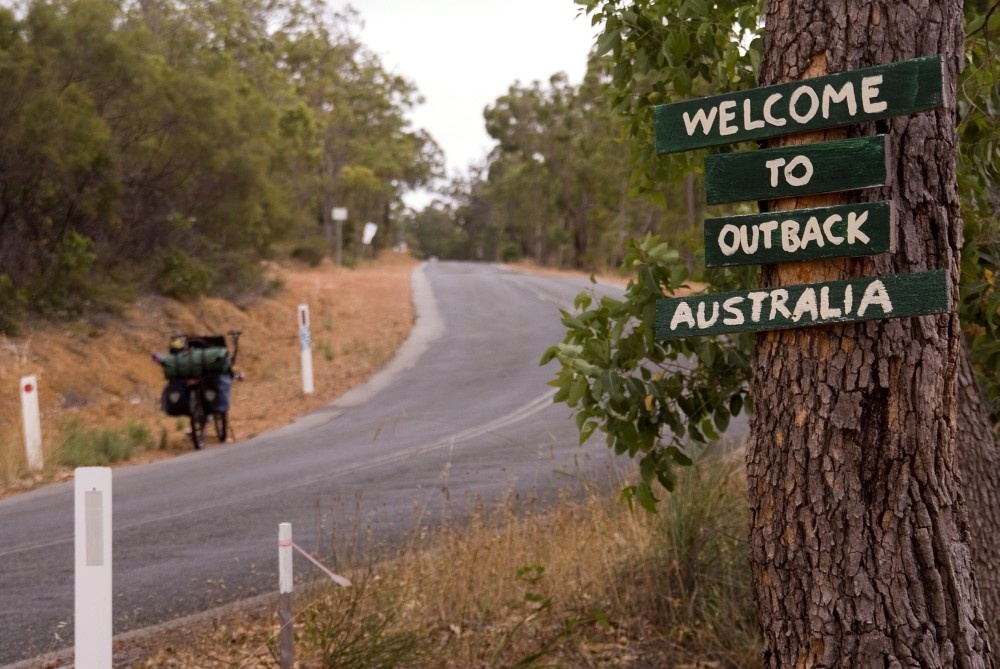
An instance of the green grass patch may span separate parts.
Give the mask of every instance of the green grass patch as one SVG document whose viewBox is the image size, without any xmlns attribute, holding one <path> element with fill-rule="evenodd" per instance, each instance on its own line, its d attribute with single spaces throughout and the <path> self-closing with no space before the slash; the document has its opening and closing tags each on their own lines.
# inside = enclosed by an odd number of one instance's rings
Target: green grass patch
<svg viewBox="0 0 1000 669">
<path fill-rule="evenodd" d="M 86 466 L 102 466 L 128 459 L 138 450 L 149 448 L 154 442 L 152 435 L 147 427 L 139 423 L 131 422 L 121 429 L 90 429 L 82 427 L 78 420 L 72 420 L 62 428 L 58 454 L 60 464 L 72 468 Z"/>
</svg>

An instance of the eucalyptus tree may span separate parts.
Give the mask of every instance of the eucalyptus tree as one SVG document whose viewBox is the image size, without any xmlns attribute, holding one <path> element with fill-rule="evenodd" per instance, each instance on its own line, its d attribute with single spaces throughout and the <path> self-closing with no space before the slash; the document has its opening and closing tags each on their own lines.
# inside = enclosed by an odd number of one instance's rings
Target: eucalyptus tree
<svg viewBox="0 0 1000 669">
<path fill-rule="evenodd" d="M 757 336 L 665 343 L 652 340 L 652 309 L 662 290 L 680 287 L 689 277 L 667 245 L 648 239 L 633 242 L 629 260 L 639 272 L 624 302 L 580 297 L 576 314 L 566 313 L 567 338 L 545 355 L 561 359 L 559 399 L 576 407 L 582 437 L 603 429 L 612 447 L 641 457 L 642 480 L 631 492 L 648 507 L 655 504 L 649 484 L 655 477 L 670 488 L 672 464 L 687 463 L 686 445 L 707 441 L 750 401 L 755 408 L 747 457 L 751 511 L 750 552 L 768 666 L 992 666 L 984 617 L 996 628 L 994 549 L 999 526 L 983 495 L 972 510 L 970 535 L 957 473 L 956 444 L 966 477 L 979 492 L 992 493 L 996 484 L 980 473 L 995 461 L 996 443 L 963 351 L 958 319 L 953 315 L 876 324 L 839 326 Z M 946 110 L 881 124 L 904 169 L 894 174 L 885 191 L 900 203 L 900 236 L 913 242 L 875 261 L 842 261 L 807 271 L 890 272 L 925 266 L 945 267 L 967 323 L 994 297 L 986 289 L 959 302 L 957 285 L 962 227 L 956 190 L 954 113 L 963 111 L 959 131 L 995 138 L 995 113 L 966 96 L 968 82 L 997 70 L 987 57 L 968 52 L 978 71 L 959 77 L 963 57 L 961 4 L 954 2 L 924 2 L 927 14 L 919 16 L 902 3 L 863 1 L 845 3 L 775 1 L 768 4 L 766 44 L 756 37 L 758 7 L 728 2 L 620 2 L 595 0 L 584 4 L 605 23 L 598 51 L 611 53 L 613 102 L 630 116 L 636 167 L 647 184 L 686 173 L 701 157 L 689 155 L 666 161 L 654 161 L 649 107 L 658 102 L 754 85 L 758 62 L 765 83 L 935 53 L 945 57 Z M 996 149 L 985 139 L 960 166 L 979 170 L 963 179 L 981 183 Z M 753 285 L 754 276 L 726 271 L 708 277 L 715 288 Z M 966 273 L 989 287 L 992 258 L 979 252 Z M 967 546 L 974 539 L 980 583 L 990 573 L 984 614 Z M 970 13 L 970 36 L 993 19 L 985 4 Z M 979 189 L 977 223 L 994 212 L 988 185 Z M 764 267 L 764 284 L 783 281 L 778 268 Z M 693 371 L 674 369 L 682 355 L 696 358 Z"/>
<path fill-rule="evenodd" d="M 529 85 L 515 84 L 484 112 L 487 132 L 498 142 L 490 157 L 487 191 L 493 203 L 491 213 L 525 255 L 541 263 L 593 269 L 617 264 L 622 258 L 623 240 L 628 236 L 651 230 L 667 231 L 679 219 L 666 205 L 667 194 L 674 195 L 677 188 L 667 183 L 662 187 L 660 202 L 634 197 L 627 148 L 622 141 L 623 123 L 608 107 L 603 96 L 604 80 L 597 62 L 591 62 L 582 84 L 572 85 L 564 74 L 553 75 L 546 84 L 536 81 Z"/>
<path fill-rule="evenodd" d="M 321 3 L 303 4 L 291 14 L 276 35 L 281 66 L 294 86 L 297 96 L 307 104 L 315 129 L 317 162 L 315 180 L 318 196 L 317 206 L 327 238 L 332 236 L 331 212 L 334 206 L 347 208 L 353 225 L 372 220 L 386 223 L 392 203 L 398 200 L 404 190 L 429 184 L 441 172 L 441 151 L 425 131 L 411 127 L 406 115 L 421 100 L 415 86 L 404 78 L 385 69 L 376 55 L 366 48 L 353 33 L 359 17 L 351 10 L 330 16 Z"/>
</svg>

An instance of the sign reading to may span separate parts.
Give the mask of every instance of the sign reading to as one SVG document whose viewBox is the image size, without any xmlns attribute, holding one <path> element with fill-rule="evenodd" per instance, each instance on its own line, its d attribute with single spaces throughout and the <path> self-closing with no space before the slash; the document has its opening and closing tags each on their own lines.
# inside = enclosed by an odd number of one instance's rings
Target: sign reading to
<svg viewBox="0 0 1000 669">
<path fill-rule="evenodd" d="M 933 314 L 948 310 L 947 276 L 944 270 L 929 271 L 746 291 L 658 300 L 656 308 L 656 339 L 670 339 L 751 331 L 784 329 L 838 323 Z"/>
<path fill-rule="evenodd" d="M 712 204 L 751 200 L 763 200 L 848 190 L 883 185 L 886 179 L 885 152 L 885 135 L 733 153 L 708 155 L 705 160 L 706 202 Z"/>
<path fill-rule="evenodd" d="M 656 152 L 662 154 L 778 136 L 887 118 L 936 108 L 942 104 L 942 62 L 940 56 L 932 56 L 793 82 L 658 106 L 654 110 Z"/>
<path fill-rule="evenodd" d="M 710 219 L 705 220 L 705 263 L 707 267 L 720 267 L 753 264 L 764 264 L 828 258 L 861 256 L 889 252 L 890 246 L 891 203 L 885 201 L 878 202 L 784 211 Z"/>
</svg>

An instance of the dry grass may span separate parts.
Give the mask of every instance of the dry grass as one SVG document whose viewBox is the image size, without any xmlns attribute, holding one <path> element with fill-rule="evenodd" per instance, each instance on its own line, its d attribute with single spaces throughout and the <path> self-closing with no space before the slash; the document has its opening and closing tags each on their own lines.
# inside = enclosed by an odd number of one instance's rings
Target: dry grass
<svg viewBox="0 0 1000 669">
<path fill-rule="evenodd" d="M 744 550 L 745 486 L 737 467 L 716 463 L 685 473 L 676 492 L 666 497 L 662 513 L 655 516 L 629 508 L 617 498 L 599 494 L 569 496 L 548 512 L 511 502 L 494 509 L 472 509 L 469 524 L 419 531 L 404 550 L 349 570 L 355 586 L 347 590 L 321 583 L 296 593 L 296 656 L 300 667 L 451 669 L 479 669 L 525 667 L 739 668 L 760 666 Z M 202 635 L 188 629 L 182 638 L 166 639 L 133 666 L 142 669 L 158 667 L 276 667 L 276 597 L 254 611 L 217 617 Z"/>
<path fill-rule="evenodd" d="M 0 337 L 0 497 L 71 477 L 71 469 L 59 465 L 59 449 L 69 433 L 85 429 L 123 429 L 130 424 L 143 424 L 152 436 L 155 447 L 133 454 L 130 463 L 166 458 L 191 449 L 184 421 L 162 415 L 158 404 L 164 381 L 159 367 L 150 361 L 151 353 L 164 351 L 170 331 L 222 334 L 234 328 L 243 331 L 237 368 L 246 375 L 246 382 L 234 384 L 231 425 L 236 438 L 243 439 L 285 424 L 325 404 L 359 384 L 385 364 L 405 338 L 414 320 L 409 277 L 417 263 L 409 257 L 385 253 L 376 261 L 364 263 L 354 270 L 335 267 L 326 261 L 317 268 L 291 263 L 269 267 L 269 275 L 284 288 L 275 296 L 239 306 L 216 298 L 183 303 L 161 298 L 143 298 L 120 314 L 86 322 L 29 324 L 22 337 Z M 46 468 L 40 472 L 27 472 L 21 424 L 19 378 L 37 374 L 43 423 L 42 428 Z M 310 305 L 316 392 L 306 397 L 302 394 L 296 307 L 302 302 Z"/>
</svg>

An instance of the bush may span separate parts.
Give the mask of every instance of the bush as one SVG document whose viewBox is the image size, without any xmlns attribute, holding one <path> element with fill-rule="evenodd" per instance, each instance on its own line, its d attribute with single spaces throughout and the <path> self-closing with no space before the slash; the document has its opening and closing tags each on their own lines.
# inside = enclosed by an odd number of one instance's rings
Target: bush
<svg viewBox="0 0 1000 669">
<path fill-rule="evenodd" d="M 501 260 L 506 263 L 509 262 L 514 262 L 520 260 L 523 254 L 520 245 L 512 243 L 505 244 L 501 251 Z"/>
<path fill-rule="evenodd" d="M 311 267 L 315 267 L 319 265 L 326 256 L 328 248 L 325 238 L 319 237 L 315 237 L 300 241 L 291 251 L 291 257 L 296 260 L 307 263 Z"/>
<path fill-rule="evenodd" d="M 29 288 L 29 300 L 35 310 L 41 314 L 63 318 L 71 318 L 85 313 L 92 304 L 92 296 L 99 291 L 99 287 L 94 280 L 92 271 L 96 256 L 93 250 L 93 242 L 90 238 L 75 231 L 70 231 L 58 244 L 50 259 L 52 263 L 48 269 L 32 281 Z"/>
<path fill-rule="evenodd" d="M 25 316 L 26 297 L 23 290 L 16 287 L 10 277 L 5 274 L 0 274 L 0 334 L 13 335 L 17 334 Z"/>
<path fill-rule="evenodd" d="M 206 295 L 211 287 L 215 271 L 201 261 L 190 256 L 183 250 L 175 246 L 171 246 L 157 254 L 154 263 L 156 271 L 154 282 L 154 287 L 163 295 L 178 299 L 188 299 Z"/>
<path fill-rule="evenodd" d="M 73 420 L 63 428 L 59 451 L 59 460 L 62 465 L 72 468 L 86 466 L 103 466 L 129 458 L 135 450 L 152 446 L 153 440 L 147 427 L 139 423 L 131 422 L 122 430 L 103 429 L 95 430 L 83 428 L 77 420 Z"/>
<path fill-rule="evenodd" d="M 305 653 L 316 660 L 322 669 L 392 669 L 417 660 L 424 652 L 420 636 L 413 630 L 399 624 L 396 608 L 398 602 L 380 599 L 373 575 L 369 575 L 345 589 L 330 586 L 325 594 L 314 600 L 305 613 L 302 625 L 302 639 Z"/>
</svg>

